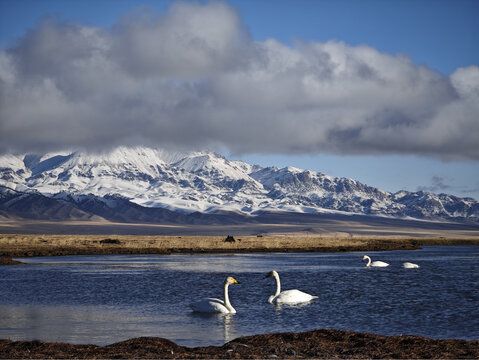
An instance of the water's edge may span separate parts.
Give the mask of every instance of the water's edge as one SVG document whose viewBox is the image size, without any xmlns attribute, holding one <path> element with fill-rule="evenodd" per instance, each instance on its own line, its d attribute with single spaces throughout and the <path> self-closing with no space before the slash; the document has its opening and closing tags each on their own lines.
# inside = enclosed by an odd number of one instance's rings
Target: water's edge
<svg viewBox="0 0 479 360">
<path fill-rule="evenodd" d="M 374 358 L 475 358 L 479 358 L 479 340 L 435 339 L 418 336 L 405 335 L 387 336 L 369 333 L 327 329 L 302 332 L 295 332 L 255 335 L 237 338 L 221 346 L 209 346 L 192 348 L 181 346 L 167 339 L 152 337 L 135 338 L 105 346 L 89 345 L 77 345 L 65 343 L 53 343 L 38 341 L 24 341 L 0 340 L 0 358 L 31 358 L 33 353 L 37 357 L 70 358 L 157 358 L 229 358 L 233 357 L 246 358 L 343 358 L 347 357 Z"/>
</svg>

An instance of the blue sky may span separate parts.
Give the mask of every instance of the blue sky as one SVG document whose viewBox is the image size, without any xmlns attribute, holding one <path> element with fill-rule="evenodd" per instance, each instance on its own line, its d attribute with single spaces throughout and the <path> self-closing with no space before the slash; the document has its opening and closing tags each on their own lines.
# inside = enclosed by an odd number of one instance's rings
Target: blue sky
<svg viewBox="0 0 479 360">
<path fill-rule="evenodd" d="M 344 0 L 326 1 L 263 1 L 231 0 L 227 2 L 239 18 L 239 27 L 246 31 L 254 41 L 265 43 L 272 38 L 284 47 L 298 49 L 306 47 L 305 55 L 314 47 L 310 44 L 334 42 L 332 51 L 338 51 L 344 43 L 348 53 L 364 45 L 383 54 L 390 54 L 396 59 L 405 56 L 412 61 L 414 71 L 422 67 L 428 68 L 427 76 L 447 78 L 459 68 L 466 68 L 479 65 L 479 1 L 406 0 L 402 1 L 348 1 Z M 219 146 L 227 154 L 233 158 L 266 166 L 292 166 L 320 171 L 329 175 L 350 177 L 372 186 L 394 192 L 402 189 L 413 191 L 422 189 L 438 193 L 442 192 L 479 199 L 479 162 L 477 157 L 465 154 L 478 153 L 479 136 L 476 131 L 479 116 L 476 112 L 477 117 L 463 127 L 470 127 L 471 144 L 464 152 L 456 149 L 453 140 L 443 144 L 444 151 L 425 148 L 411 142 L 411 150 L 396 145 L 390 149 L 386 145 L 378 144 L 375 148 L 359 146 L 344 150 L 337 148 L 329 150 L 328 144 L 318 147 L 310 146 L 297 150 L 291 145 L 284 148 L 268 146 L 248 151 L 241 147 L 227 148 L 228 140 L 223 141 Z M 61 22 L 89 27 L 110 28 L 129 15 L 141 12 L 138 6 L 151 9 L 159 17 L 178 2 L 170 1 L 147 1 L 107 0 L 103 1 L 27 0 L 0 0 L 0 48 L 7 49 L 18 46 L 28 29 L 38 29 L 41 16 L 55 14 L 59 16 Z M 458 148 L 467 146 L 456 140 Z M 199 2 L 208 6 L 211 2 Z M 440 101 L 439 97 L 429 101 Z M 474 135 L 477 141 L 474 149 Z M 453 156 L 447 156 L 449 150 Z M 265 131 L 263 138 L 269 134 Z"/>
</svg>

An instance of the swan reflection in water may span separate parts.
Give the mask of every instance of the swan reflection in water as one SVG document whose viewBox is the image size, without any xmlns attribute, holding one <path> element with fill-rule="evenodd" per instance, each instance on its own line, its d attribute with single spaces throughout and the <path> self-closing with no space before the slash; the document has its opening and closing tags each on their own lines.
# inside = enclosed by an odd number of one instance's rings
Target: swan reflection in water
<svg viewBox="0 0 479 360">
<path fill-rule="evenodd" d="M 273 305 L 276 310 L 289 309 L 301 308 L 309 306 L 310 302 L 294 303 L 282 303 L 274 302 Z"/>
<path fill-rule="evenodd" d="M 207 321 L 211 324 L 211 320 L 215 322 L 215 326 L 211 326 L 208 331 L 210 331 L 214 333 L 219 333 L 221 324 L 222 326 L 224 343 L 230 341 L 240 336 L 235 330 L 235 315 L 231 313 L 214 313 L 196 312 L 192 312 L 191 315 L 198 318 L 201 318 Z M 219 334 L 214 337 L 219 338 Z"/>
<path fill-rule="evenodd" d="M 234 332 L 234 316 L 231 314 L 225 314 L 222 316 L 223 324 L 223 335 L 225 342 L 231 341 L 232 340 L 237 337 Z"/>
</svg>

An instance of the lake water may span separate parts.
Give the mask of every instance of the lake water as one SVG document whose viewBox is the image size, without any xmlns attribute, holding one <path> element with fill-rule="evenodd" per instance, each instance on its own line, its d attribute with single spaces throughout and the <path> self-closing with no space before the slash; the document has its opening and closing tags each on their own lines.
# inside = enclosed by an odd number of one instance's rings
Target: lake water
<svg viewBox="0 0 479 360">
<path fill-rule="evenodd" d="M 0 338 L 54 341 L 105 345 L 130 338 L 144 336 L 164 337 L 186 346 L 220 345 L 239 336 L 266 333 L 329 328 L 371 332 L 381 334 L 414 334 L 437 338 L 479 339 L 479 246 L 462 246 L 446 247 L 436 246 L 413 251 L 370 252 L 371 259 L 389 262 L 388 268 L 364 268 L 363 253 L 333 253 L 197 255 L 74 256 L 19 259 L 28 265 L 0 267 Z M 230 301 L 237 311 L 234 315 L 203 315 L 190 312 L 189 303 L 204 297 L 222 297 L 222 284 L 227 275 L 233 275 L 242 284 L 229 286 Z M 320 297 L 305 305 L 276 307 L 266 301 L 275 290 L 274 279 L 262 279 L 272 269 L 279 271 L 283 290 L 296 288 Z M 401 264 L 406 261 L 420 264 L 420 269 L 404 269 Z"/>
</svg>

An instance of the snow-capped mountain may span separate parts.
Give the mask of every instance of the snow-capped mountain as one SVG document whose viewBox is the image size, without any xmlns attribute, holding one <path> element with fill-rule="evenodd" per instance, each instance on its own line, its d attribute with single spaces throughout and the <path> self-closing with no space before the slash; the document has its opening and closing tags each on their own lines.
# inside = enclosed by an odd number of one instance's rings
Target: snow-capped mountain
<svg viewBox="0 0 479 360">
<path fill-rule="evenodd" d="M 144 221 L 153 221 L 159 216 L 166 216 L 165 210 L 186 215 L 193 213 L 207 214 L 234 213 L 246 216 L 252 216 L 269 211 L 283 211 L 299 213 L 323 213 L 362 214 L 405 218 L 475 220 L 479 219 L 479 204 L 475 199 L 423 192 L 414 193 L 403 191 L 394 194 L 371 187 L 348 178 L 336 178 L 317 172 L 290 167 L 282 168 L 271 167 L 263 168 L 238 161 L 231 161 L 219 155 L 208 152 L 174 152 L 142 147 L 120 147 L 109 152 L 94 154 L 82 152 L 16 155 L 0 155 L 0 185 L 4 186 L 0 201 L 4 213 L 8 213 L 9 203 L 16 203 L 12 199 L 24 193 L 33 194 L 57 201 L 66 206 L 62 211 L 74 211 L 66 207 L 74 205 L 79 212 L 74 214 L 82 217 L 93 214 L 101 216 L 100 208 L 111 209 L 127 204 L 141 212 Z M 150 210 L 150 217 L 144 215 Z"/>
</svg>

